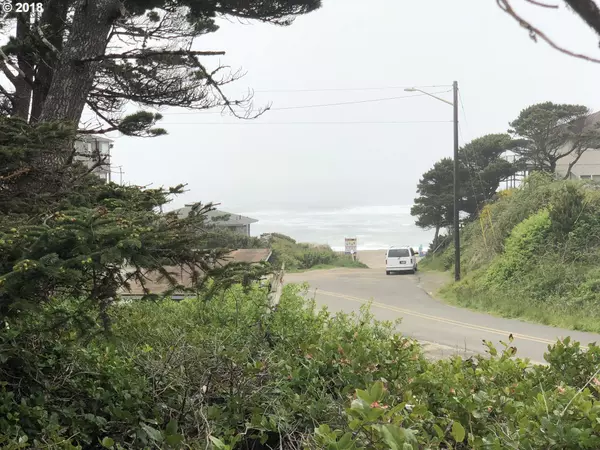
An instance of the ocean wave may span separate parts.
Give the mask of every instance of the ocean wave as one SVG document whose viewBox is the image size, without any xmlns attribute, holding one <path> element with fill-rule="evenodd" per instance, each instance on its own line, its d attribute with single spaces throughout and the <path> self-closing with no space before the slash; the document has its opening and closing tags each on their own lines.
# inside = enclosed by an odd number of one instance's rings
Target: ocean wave
<svg viewBox="0 0 600 450">
<path fill-rule="evenodd" d="M 259 220 L 272 217 L 323 217 L 339 215 L 342 216 L 383 216 L 410 215 L 410 210 L 413 205 L 380 205 L 378 206 L 362 206 L 346 208 L 323 210 L 302 211 L 296 210 L 269 210 L 248 212 L 240 214 L 254 218 Z"/>
</svg>

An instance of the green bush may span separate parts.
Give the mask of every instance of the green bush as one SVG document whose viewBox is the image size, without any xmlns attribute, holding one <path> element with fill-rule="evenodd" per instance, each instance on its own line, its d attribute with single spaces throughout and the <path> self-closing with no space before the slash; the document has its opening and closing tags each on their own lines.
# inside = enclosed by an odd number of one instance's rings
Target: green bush
<svg viewBox="0 0 600 450">
<path fill-rule="evenodd" d="M 344 419 L 339 414 L 355 387 L 363 387 L 383 377 L 394 377 L 403 382 L 423 364 L 419 348 L 415 343 L 395 334 L 393 323 L 374 322 L 366 307 L 358 314 L 332 316 L 304 299 L 301 286 L 287 286 L 275 311 L 270 311 L 264 291 L 255 286 L 246 292 L 237 285 L 211 302 L 194 299 L 178 302 L 169 301 L 119 304 L 112 309 L 113 337 L 107 342 L 93 315 L 83 311 L 90 321 L 86 331 L 71 321 L 63 323 L 57 310 L 73 307 L 58 301 L 55 309 L 45 308 L 44 314 L 25 318 L 0 331 L 0 386 L 0 441 L 5 448 L 27 441 L 35 448 L 60 441 L 84 448 L 96 448 L 104 438 L 123 448 L 206 448 L 208 435 L 218 436 L 229 444 L 237 442 L 238 448 L 251 448 L 259 442 L 287 446 L 303 441 L 317 423 L 342 424 Z"/>
<path fill-rule="evenodd" d="M 499 257 L 494 260 L 487 271 L 487 283 L 501 285 L 506 282 L 510 281 L 514 278 L 519 278 L 525 275 L 533 266 L 532 262 L 536 260 L 539 255 L 544 255 L 548 250 L 548 235 L 552 224 L 549 211 L 544 209 L 532 215 L 517 225 L 506 240 L 504 253 Z"/>
<path fill-rule="evenodd" d="M 349 255 L 345 255 L 334 251 L 328 246 L 324 245 L 315 245 L 302 243 L 298 243 L 291 238 L 284 235 L 273 233 L 268 242 L 272 251 L 271 263 L 276 267 L 280 267 L 284 262 L 287 270 L 305 270 L 317 268 L 338 267 L 346 267 L 365 268 L 368 267 L 358 261 L 354 261 Z"/>
<path fill-rule="evenodd" d="M 426 365 L 410 384 L 399 388 L 391 383 L 378 382 L 366 390 L 357 390 L 356 396 L 347 409 L 347 424 L 334 430 L 327 423 L 316 429 L 315 438 L 319 448 L 336 449 L 402 449 L 447 448 L 461 449 L 474 448 L 596 449 L 600 444 L 600 400 L 600 382 L 597 378 L 598 347 L 592 346 L 589 352 L 583 353 L 578 345 L 565 340 L 552 347 L 546 356 L 549 366 L 529 367 L 525 361 L 512 359 L 515 349 L 507 343 L 501 353 L 488 342 L 489 358 L 478 357 L 465 361 L 458 358 Z"/>
<path fill-rule="evenodd" d="M 288 285 L 277 308 L 270 308 L 264 291 L 256 286 L 246 290 L 237 285 L 209 302 L 202 300 L 119 303 L 110 310 L 114 333 L 108 341 L 92 310 L 80 310 L 81 323 L 70 312 L 81 303 L 59 301 L 46 305 L 42 311 L 4 325 L 0 332 L 0 437 L 1 448 L 94 449 L 315 448 L 349 449 L 502 448 L 597 449 L 600 444 L 600 395 L 598 375 L 600 348 L 591 344 L 588 351 L 567 339 L 551 347 L 545 356 L 548 366 L 532 366 L 516 357 L 509 337 L 501 352 L 486 341 L 487 355 L 430 362 L 424 359 L 418 344 L 395 333 L 395 324 L 374 321 L 366 306 L 358 314 L 330 314 L 305 298 L 305 287 Z"/>
</svg>

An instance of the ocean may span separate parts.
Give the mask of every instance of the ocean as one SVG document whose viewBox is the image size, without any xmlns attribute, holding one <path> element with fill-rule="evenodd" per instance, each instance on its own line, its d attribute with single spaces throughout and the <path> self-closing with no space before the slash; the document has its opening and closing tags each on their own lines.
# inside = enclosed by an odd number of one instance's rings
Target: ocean
<svg viewBox="0 0 600 450">
<path fill-rule="evenodd" d="M 411 205 L 392 205 L 390 206 L 366 206 L 350 208 L 308 211 L 280 210 L 248 211 L 240 214 L 256 219 L 257 223 L 251 225 L 251 234 L 256 237 L 263 233 L 278 232 L 289 236 L 299 242 L 318 244 L 326 244 L 338 251 L 344 251 L 344 238 L 357 238 L 358 250 L 375 250 L 386 249 L 392 246 L 408 245 L 417 248 L 422 245 L 425 250 L 433 238 L 434 232 L 422 230 L 414 224 L 415 218 L 410 215 Z"/>
</svg>

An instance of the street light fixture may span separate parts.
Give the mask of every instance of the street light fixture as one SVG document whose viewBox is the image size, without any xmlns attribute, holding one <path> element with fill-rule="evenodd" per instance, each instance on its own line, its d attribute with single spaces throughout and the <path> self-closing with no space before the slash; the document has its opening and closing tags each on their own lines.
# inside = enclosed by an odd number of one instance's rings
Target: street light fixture
<svg viewBox="0 0 600 450">
<path fill-rule="evenodd" d="M 453 83 L 453 102 L 451 102 L 419 89 L 415 88 L 409 88 L 403 89 L 407 92 L 419 92 L 426 95 L 453 106 L 454 144 L 454 174 L 453 187 L 454 207 L 453 222 L 454 234 L 455 256 L 455 282 L 460 280 L 460 248 L 459 205 L 459 171 L 458 150 L 459 146 L 458 133 L 458 84 L 455 80 Z"/>
</svg>

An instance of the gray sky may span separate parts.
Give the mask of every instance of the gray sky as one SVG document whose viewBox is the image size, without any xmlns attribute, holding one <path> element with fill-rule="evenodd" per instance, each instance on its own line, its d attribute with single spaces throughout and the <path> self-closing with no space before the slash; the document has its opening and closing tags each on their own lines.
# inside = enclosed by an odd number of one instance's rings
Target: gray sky
<svg viewBox="0 0 600 450">
<path fill-rule="evenodd" d="M 273 108 L 364 100 L 409 95 L 401 89 L 308 92 L 299 90 L 371 88 L 419 85 L 448 85 L 458 80 L 466 114 L 460 113 L 462 142 L 487 133 L 504 132 L 523 107 L 542 101 L 577 103 L 600 110 L 600 65 L 577 60 L 556 52 L 543 43 L 534 44 L 526 32 L 496 6 L 495 0 L 439 0 L 417 1 L 379 0 L 323 0 L 323 9 L 299 19 L 290 27 L 222 22 L 220 31 L 197 41 L 197 49 L 226 51 L 220 62 L 247 71 L 247 75 L 228 89 L 233 96 L 254 88 L 256 106 L 272 103 Z M 387 124 L 369 123 L 339 125 L 330 122 L 451 121 L 452 107 L 427 97 L 418 97 L 334 107 L 272 111 L 250 124 L 216 114 L 172 109 L 164 112 L 163 124 L 170 135 L 154 139 L 117 138 L 114 149 L 114 164 L 124 166 L 124 180 L 136 184 L 171 185 L 188 182 L 189 192 L 175 200 L 173 207 L 196 201 L 219 201 L 225 210 L 308 209 L 378 205 L 411 205 L 419 177 L 440 158 L 452 155 L 452 123 Z M 563 8 L 560 12 L 527 6 L 523 0 L 514 0 L 527 17 L 535 17 L 536 24 L 569 48 L 600 56 L 595 37 L 578 18 Z M 309 125 L 305 122 L 327 122 L 331 124 Z M 430 88 L 435 93 L 450 88 Z M 451 100 L 451 93 L 438 94 Z M 297 92 L 272 92 L 278 90 L 293 90 Z"/>
</svg>

